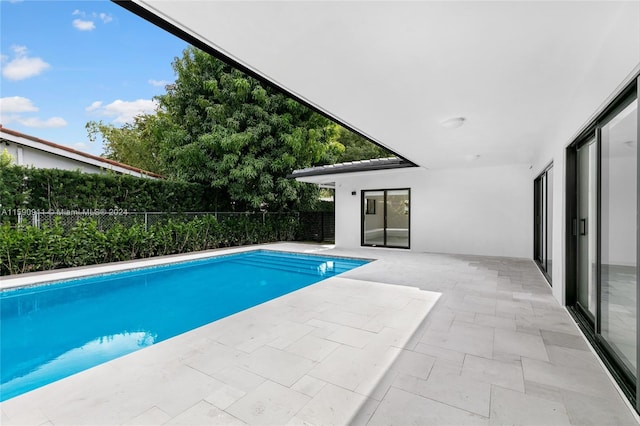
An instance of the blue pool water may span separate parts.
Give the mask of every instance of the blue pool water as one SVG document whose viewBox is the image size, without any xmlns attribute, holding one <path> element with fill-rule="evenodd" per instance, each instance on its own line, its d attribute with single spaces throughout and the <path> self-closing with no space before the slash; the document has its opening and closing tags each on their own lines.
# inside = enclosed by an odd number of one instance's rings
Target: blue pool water
<svg viewBox="0 0 640 426">
<path fill-rule="evenodd" d="M 347 259 L 259 250 L 249 252 L 61 282 L 0 292 L 0 402 L 99 364 L 169 338 L 364 264 L 366 260 Z"/>
</svg>

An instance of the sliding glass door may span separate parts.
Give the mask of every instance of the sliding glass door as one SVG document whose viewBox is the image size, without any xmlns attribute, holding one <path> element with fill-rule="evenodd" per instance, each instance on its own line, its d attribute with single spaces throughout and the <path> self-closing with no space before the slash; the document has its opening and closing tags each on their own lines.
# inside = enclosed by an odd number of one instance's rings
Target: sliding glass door
<svg viewBox="0 0 640 426">
<path fill-rule="evenodd" d="M 361 244 L 365 246 L 372 246 L 406 248 L 410 248 L 410 189 L 387 189 L 385 190 L 368 190 L 362 192 L 362 227 Z"/>
<path fill-rule="evenodd" d="M 638 189 L 637 184 L 637 154 L 638 100 L 636 99 L 621 111 L 613 116 L 601 127 L 601 178 L 600 281 L 601 291 L 600 310 L 600 335 L 631 375 L 637 376 L 636 352 L 637 280 L 637 250 L 636 231 Z"/>
<path fill-rule="evenodd" d="M 551 285 L 552 280 L 552 250 L 553 206 L 553 167 L 551 165 L 540 175 L 534 180 L 534 259 L 547 278 Z"/>
<path fill-rule="evenodd" d="M 569 147 L 567 152 L 569 176 L 567 184 L 567 244 L 568 250 L 567 279 L 572 285 L 568 287 L 567 299 L 572 312 L 592 343 L 603 356 L 603 360 L 626 393 L 636 404 L 639 386 L 637 369 L 638 349 L 638 203 L 638 100 L 637 83 L 604 112 L 579 141 Z"/>
</svg>

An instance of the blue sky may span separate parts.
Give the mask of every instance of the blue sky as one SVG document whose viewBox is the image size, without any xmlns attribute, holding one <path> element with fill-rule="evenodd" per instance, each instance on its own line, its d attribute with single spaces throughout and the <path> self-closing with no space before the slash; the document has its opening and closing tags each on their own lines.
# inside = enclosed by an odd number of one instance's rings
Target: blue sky
<svg viewBox="0 0 640 426">
<path fill-rule="evenodd" d="M 89 120 L 98 120 L 120 126 L 139 113 L 153 111 L 153 96 L 164 93 L 164 85 L 175 80 L 171 64 L 175 56 L 180 56 L 187 43 L 151 24 L 109 1 L 72 1 L 0 0 L 0 52 L 1 56 L 0 121 L 4 127 L 87 152 L 101 155 L 102 145 L 88 141 L 85 125 Z"/>
</svg>

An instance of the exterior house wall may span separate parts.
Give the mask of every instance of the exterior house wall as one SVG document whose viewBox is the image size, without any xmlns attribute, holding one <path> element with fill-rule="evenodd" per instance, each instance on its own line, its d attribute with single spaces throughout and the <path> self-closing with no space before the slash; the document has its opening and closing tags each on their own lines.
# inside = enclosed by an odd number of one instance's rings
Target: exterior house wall
<svg viewBox="0 0 640 426">
<path fill-rule="evenodd" d="M 0 151 L 6 150 L 12 157 L 17 165 L 46 169 L 77 170 L 86 173 L 105 173 L 109 171 L 139 177 L 155 179 L 163 178 L 160 175 L 121 163 L 60 145 L 5 128 L 0 124 L 0 136 L 1 142 Z"/>
<path fill-rule="evenodd" d="M 530 258 L 532 244 L 532 174 L 528 166 L 515 166 L 437 170 L 414 168 L 336 175 L 336 245 L 340 247 L 360 247 L 361 223 L 361 190 L 411 188 L 410 232 L 411 249 L 417 251 L 517 257 Z"/>
<path fill-rule="evenodd" d="M 16 164 L 24 166 L 32 166 L 38 168 L 45 168 L 68 170 L 79 170 L 85 173 L 106 173 L 105 169 L 89 164 L 42 151 L 29 147 L 10 143 L 9 146 L 3 144 L 0 149 L 7 149 L 8 153 L 12 155 Z"/>
</svg>

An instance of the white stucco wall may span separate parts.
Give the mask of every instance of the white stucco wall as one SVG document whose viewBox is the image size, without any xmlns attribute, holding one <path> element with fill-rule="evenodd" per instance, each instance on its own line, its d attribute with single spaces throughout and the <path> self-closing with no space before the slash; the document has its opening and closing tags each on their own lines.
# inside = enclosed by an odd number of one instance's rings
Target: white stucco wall
<svg viewBox="0 0 640 426">
<path fill-rule="evenodd" d="M 362 190 L 405 188 L 411 188 L 411 250 L 419 251 L 531 258 L 532 236 L 532 184 L 531 171 L 528 166 L 505 166 L 499 167 L 435 170 L 418 168 L 336 175 L 336 245 L 340 247 L 360 247 L 361 212 L 360 203 Z"/>
<path fill-rule="evenodd" d="M 105 171 L 98 167 L 68 158 L 55 155 L 42 151 L 28 147 L 10 143 L 7 147 L 4 143 L 0 149 L 6 149 L 13 157 L 16 164 L 24 166 L 32 166 L 38 168 L 47 168 L 67 170 L 79 170 L 85 173 L 104 173 Z M 23 151 L 20 154 L 19 150 Z"/>
</svg>

